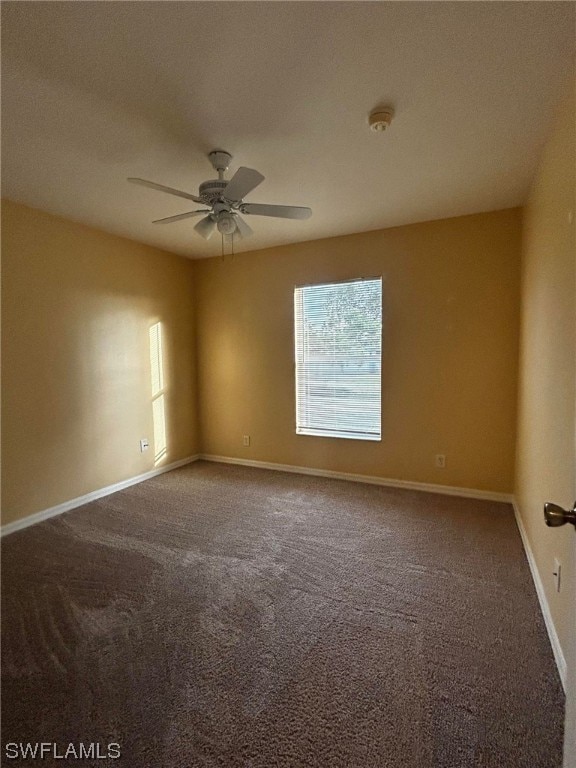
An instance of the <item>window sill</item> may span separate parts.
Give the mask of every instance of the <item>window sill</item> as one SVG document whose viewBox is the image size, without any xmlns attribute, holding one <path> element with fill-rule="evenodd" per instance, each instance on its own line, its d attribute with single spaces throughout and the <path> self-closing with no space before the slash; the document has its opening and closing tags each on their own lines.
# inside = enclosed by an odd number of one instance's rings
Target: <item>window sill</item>
<svg viewBox="0 0 576 768">
<path fill-rule="evenodd" d="M 355 433 L 350 433 L 333 431 L 306 429 L 297 429 L 295 433 L 299 436 L 309 436 L 346 439 L 374 442 L 381 442 L 381 435 L 371 435 Z"/>
</svg>

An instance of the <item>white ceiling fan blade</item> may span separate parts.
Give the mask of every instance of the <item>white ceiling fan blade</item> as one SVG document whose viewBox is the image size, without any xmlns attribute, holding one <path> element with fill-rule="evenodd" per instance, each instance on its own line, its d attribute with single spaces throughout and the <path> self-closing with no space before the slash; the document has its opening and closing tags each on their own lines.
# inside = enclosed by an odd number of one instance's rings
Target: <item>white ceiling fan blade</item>
<svg viewBox="0 0 576 768">
<path fill-rule="evenodd" d="M 236 215 L 235 220 L 237 228 L 237 231 L 241 238 L 248 237 L 253 234 L 253 231 L 249 225 L 240 216 Z"/>
<path fill-rule="evenodd" d="M 236 172 L 225 188 L 222 193 L 223 197 L 232 202 L 239 202 L 250 192 L 264 180 L 264 176 L 255 170 L 241 166 Z"/>
<path fill-rule="evenodd" d="M 198 203 L 204 202 L 199 198 L 191 194 L 147 180 L 139 178 L 128 178 L 127 180 L 132 183 L 136 184 L 160 191 L 187 199 L 191 200 Z"/>
<path fill-rule="evenodd" d="M 248 203 L 241 206 L 242 213 L 252 215 L 257 215 L 293 219 L 308 219 L 312 214 L 312 210 L 307 207 L 284 206 L 261 204 L 252 204 Z"/>
<path fill-rule="evenodd" d="M 182 220 L 188 218 L 211 212 L 207 209 L 198 210 L 167 217 L 157 220 L 155 220 L 151 223 L 158 224 L 162 224 L 174 222 Z"/>
<path fill-rule="evenodd" d="M 204 218 L 196 224 L 194 228 L 201 236 L 207 240 L 211 237 L 214 232 L 216 228 L 216 222 L 210 214 Z"/>
</svg>

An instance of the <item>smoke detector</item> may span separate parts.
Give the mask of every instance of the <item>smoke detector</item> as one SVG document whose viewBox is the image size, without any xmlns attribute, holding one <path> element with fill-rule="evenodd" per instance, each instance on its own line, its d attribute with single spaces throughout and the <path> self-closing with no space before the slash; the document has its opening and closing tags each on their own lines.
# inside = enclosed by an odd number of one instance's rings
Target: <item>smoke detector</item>
<svg viewBox="0 0 576 768">
<path fill-rule="evenodd" d="M 384 132 L 391 122 L 393 117 L 393 112 L 392 108 L 386 107 L 378 107 L 370 113 L 368 120 L 371 130 L 375 132 Z"/>
</svg>

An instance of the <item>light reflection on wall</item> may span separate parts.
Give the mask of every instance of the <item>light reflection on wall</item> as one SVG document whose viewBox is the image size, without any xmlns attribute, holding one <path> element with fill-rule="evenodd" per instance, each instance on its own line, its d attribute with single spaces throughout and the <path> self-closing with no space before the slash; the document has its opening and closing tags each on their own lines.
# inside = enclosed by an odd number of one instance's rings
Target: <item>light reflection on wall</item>
<svg viewBox="0 0 576 768">
<path fill-rule="evenodd" d="M 163 358 L 162 327 L 161 323 L 157 322 L 149 328 L 150 347 L 151 379 L 154 441 L 154 462 L 156 466 L 167 456 L 164 379 Z"/>
</svg>

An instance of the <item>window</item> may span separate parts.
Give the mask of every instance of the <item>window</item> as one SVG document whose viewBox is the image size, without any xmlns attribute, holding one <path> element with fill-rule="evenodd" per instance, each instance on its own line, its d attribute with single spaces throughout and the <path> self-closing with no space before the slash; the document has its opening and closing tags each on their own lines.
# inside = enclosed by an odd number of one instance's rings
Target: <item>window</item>
<svg viewBox="0 0 576 768">
<path fill-rule="evenodd" d="M 299 287 L 295 289 L 296 425 L 297 434 L 372 440 L 381 440 L 381 359 L 382 337 L 382 278 Z"/>
<path fill-rule="evenodd" d="M 153 421 L 155 466 L 161 462 L 167 455 L 166 420 L 165 411 L 165 391 L 163 357 L 162 330 L 161 322 L 157 322 L 149 328 L 150 356 L 151 370 L 152 409 Z"/>
</svg>

